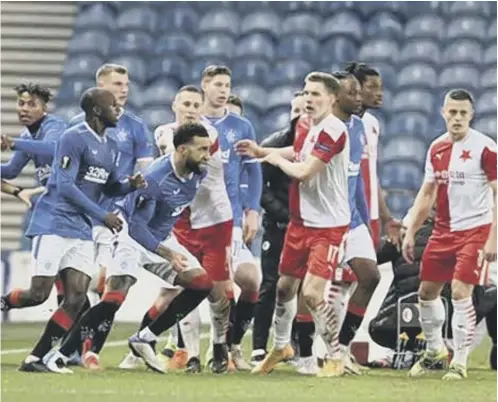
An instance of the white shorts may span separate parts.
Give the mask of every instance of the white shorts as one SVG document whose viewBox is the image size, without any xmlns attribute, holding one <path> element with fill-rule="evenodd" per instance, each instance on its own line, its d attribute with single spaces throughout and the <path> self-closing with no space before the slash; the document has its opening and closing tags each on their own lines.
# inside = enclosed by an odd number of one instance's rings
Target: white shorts
<svg viewBox="0 0 498 402">
<path fill-rule="evenodd" d="M 242 228 L 238 227 L 234 227 L 232 235 L 232 248 L 231 246 L 232 254 L 232 263 L 231 265 L 233 272 L 236 272 L 238 268 L 241 264 L 256 264 L 255 259 L 251 251 L 243 241 L 243 233 Z"/>
<path fill-rule="evenodd" d="M 67 268 L 72 268 L 83 273 L 91 278 L 95 274 L 96 268 L 94 261 L 94 245 L 93 241 L 62 237 L 57 235 L 41 235 L 33 237 L 32 248 L 32 276 L 41 276 L 54 277 L 61 271 Z"/>
<path fill-rule="evenodd" d="M 92 229 L 92 234 L 93 240 L 95 244 L 95 258 L 94 260 L 98 267 L 102 266 L 108 268 L 112 263 L 113 244 L 117 236 L 111 230 L 104 226 L 94 226 Z"/>
<path fill-rule="evenodd" d="M 120 216 L 124 222 L 123 228 L 117 237 L 114 244 L 113 263 L 107 268 L 106 277 L 127 275 L 137 279 L 138 272 L 147 264 L 157 264 L 166 263 L 162 272 L 162 276 L 170 286 L 164 285 L 165 288 L 175 287 L 175 281 L 177 274 L 173 269 L 169 261 L 146 249 L 141 245 L 130 237 L 128 233 L 128 225 L 122 216 Z M 178 243 L 177 239 L 172 235 L 163 241 L 162 245 L 186 256 L 189 262 L 189 269 L 197 269 L 202 267 L 197 259 L 187 251 L 187 249 Z"/>
<path fill-rule="evenodd" d="M 363 224 L 349 231 L 346 238 L 344 256 L 341 265 L 343 265 L 355 258 L 362 258 L 374 261 L 376 262 L 377 260 L 374 244 L 371 236 L 366 225 Z"/>
</svg>

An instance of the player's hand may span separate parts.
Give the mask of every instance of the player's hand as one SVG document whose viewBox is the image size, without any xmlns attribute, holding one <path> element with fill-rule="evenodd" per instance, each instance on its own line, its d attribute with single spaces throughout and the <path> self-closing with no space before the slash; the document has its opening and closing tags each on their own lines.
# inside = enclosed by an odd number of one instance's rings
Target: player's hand
<svg viewBox="0 0 498 402">
<path fill-rule="evenodd" d="M 105 226 L 109 228 L 113 233 L 116 233 L 121 231 L 123 227 L 123 222 L 116 214 L 112 213 L 108 213 L 105 218 L 104 221 Z"/>
<path fill-rule="evenodd" d="M 247 156 L 254 158 L 257 158 L 261 156 L 260 149 L 260 148 L 255 141 L 246 139 L 245 140 L 241 140 L 236 143 L 235 146 L 235 150 L 238 155 Z"/>
<path fill-rule="evenodd" d="M 31 198 L 35 195 L 36 195 L 40 193 L 45 190 L 44 189 L 40 187 L 36 188 L 23 189 L 17 194 L 17 198 L 18 198 L 25 203 L 30 209 L 32 206 Z"/>
<path fill-rule="evenodd" d="M 145 188 L 147 187 L 147 183 L 142 173 L 136 173 L 136 174 L 132 176 L 128 176 L 128 179 L 131 185 L 134 189 L 138 189 Z"/>
<path fill-rule="evenodd" d="M 492 238 L 496 236 L 490 236 L 486 242 L 483 249 L 483 254 L 484 260 L 489 262 L 493 262 L 497 261 L 497 248 L 496 239 Z"/>
<path fill-rule="evenodd" d="M 388 241 L 395 245 L 399 243 L 401 235 L 402 223 L 398 220 L 394 218 L 391 217 L 384 225 L 384 229 L 387 234 Z"/>
<path fill-rule="evenodd" d="M 11 137 L 5 135 L 1 135 L 1 150 L 3 151 L 7 150 L 12 149 L 14 141 Z"/>
<path fill-rule="evenodd" d="M 189 263 L 187 257 L 183 254 L 176 252 L 172 251 L 171 253 L 171 257 L 170 261 L 172 265 L 173 270 L 178 273 L 183 271 L 189 268 Z"/>
<path fill-rule="evenodd" d="M 413 263 L 414 261 L 414 250 L 415 242 L 414 235 L 407 233 L 404 238 L 403 240 L 402 249 L 402 254 L 404 259 L 409 263 Z"/>
<path fill-rule="evenodd" d="M 250 210 L 246 213 L 246 217 L 244 222 L 243 233 L 243 240 L 245 244 L 251 244 L 254 239 L 257 233 L 259 225 L 259 216 L 258 211 Z"/>
</svg>

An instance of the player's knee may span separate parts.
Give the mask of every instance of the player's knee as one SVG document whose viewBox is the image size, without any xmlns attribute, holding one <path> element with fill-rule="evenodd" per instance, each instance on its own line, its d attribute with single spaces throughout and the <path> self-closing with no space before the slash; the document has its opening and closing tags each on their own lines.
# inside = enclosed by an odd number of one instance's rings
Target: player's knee
<svg viewBox="0 0 498 402">
<path fill-rule="evenodd" d="M 82 289 L 80 290 L 74 290 L 69 292 L 65 295 L 64 300 L 62 304 L 65 310 L 69 313 L 74 316 L 78 314 L 82 309 L 85 304 L 86 298 L 86 291 Z"/>
<path fill-rule="evenodd" d="M 473 285 L 468 284 L 457 280 L 453 280 L 451 285 L 452 297 L 453 300 L 461 300 L 466 299 L 472 296 L 473 289 Z"/>
<path fill-rule="evenodd" d="M 213 289 L 213 283 L 211 279 L 208 274 L 204 271 L 200 270 L 200 273 L 197 274 L 192 277 L 189 284 L 191 289 L 192 289 L 209 292 Z"/>
<path fill-rule="evenodd" d="M 39 287 L 31 289 L 30 294 L 31 297 L 33 301 L 34 302 L 38 305 L 43 303 L 48 299 L 51 292 L 51 289 L 47 289 L 46 287 Z"/>
<path fill-rule="evenodd" d="M 423 281 L 420 284 L 418 291 L 418 296 L 420 300 L 427 301 L 435 300 L 439 295 L 440 291 L 440 288 L 431 282 Z"/>
<path fill-rule="evenodd" d="M 297 292 L 299 282 L 294 279 L 287 276 L 281 276 L 277 283 L 277 287 L 276 291 L 277 297 L 276 296 L 277 301 L 282 302 L 286 302 L 292 299 Z"/>
<path fill-rule="evenodd" d="M 375 264 L 373 264 L 368 266 L 368 269 L 364 269 L 358 277 L 358 282 L 361 287 L 372 293 L 374 292 L 380 281 L 380 272 Z"/>
<path fill-rule="evenodd" d="M 311 286 L 303 286 L 301 291 L 302 297 L 307 308 L 310 309 L 314 310 L 323 300 L 323 292 L 318 292 L 316 288 Z"/>
</svg>

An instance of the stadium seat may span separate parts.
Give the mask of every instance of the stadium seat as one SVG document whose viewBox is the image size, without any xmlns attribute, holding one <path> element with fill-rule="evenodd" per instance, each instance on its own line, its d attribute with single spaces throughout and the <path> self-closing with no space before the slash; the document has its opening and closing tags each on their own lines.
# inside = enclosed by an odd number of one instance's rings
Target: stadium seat
<svg viewBox="0 0 498 402">
<path fill-rule="evenodd" d="M 252 12 L 242 20 L 240 34 L 243 35 L 254 33 L 261 33 L 270 35 L 275 39 L 279 37 L 280 33 L 280 19 L 277 14 L 270 10 L 263 11 L 260 10 Z M 251 2 L 252 7 L 254 8 L 254 3 Z"/>
<path fill-rule="evenodd" d="M 287 112 L 289 111 L 290 105 L 296 91 L 302 90 L 302 85 L 300 86 L 287 86 L 279 87 L 274 89 L 268 94 L 268 98 L 267 105 L 268 110 L 279 107 L 284 106 L 287 108 Z"/>
<path fill-rule="evenodd" d="M 382 188 L 387 189 L 393 189 L 414 191 L 418 191 L 423 181 L 423 170 L 420 164 L 408 162 L 400 161 L 398 162 L 385 163 L 381 165 L 379 176 Z"/>
<path fill-rule="evenodd" d="M 382 148 L 383 162 L 401 161 L 399 160 L 410 161 L 420 164 L 425 161 L 427 148 L 428 148 L 424 139 L 416 136 L 397 136 L 387 139 L 385 144 Z"/>
<path fill-rule="evenodd" d="M 201 15 L 214 10 L 225 9 L 229 10 L 234 9 L 234 1 L 221 0 L 219 1 L 200 1 L 190 2 L 193 8 L 200 12 Z"/>
<path fill-rule="evenodd" d="M 492 90 L 483 93 L 477 101 L 476 106 L 476 110 L 480 113 L 496 113 L 497 109 L 497 105 L 496 90 Z"/>
<path fill-rule="evenodd" d="M 275 51 L 274 47 L 273 42 L 270 37 L 264 34 L 258 33 L 254 33 L 246 36 L 237 41 L 235 49 L 235 54 L 237 57 L 244 58 L 250 57 L 255 58 L 259 58 L 270 61 L 274 59 L 275 55 Z"/>
<path fill-rule="evenodd" d="M 405 27 L 405 37 L 410 39 L 417 38 L 431 38 L 436 41 L 442 38 L 445 31 L 445 25 L 443 19 L 436 15 L 428 15 L 421 15 L 410 19 L 407 23 Z"/>
<path fill-rule="evenodd" d="M 397 77 L 398 70 L 394 66 L 392 63 L 384 62 L 375 62 L 370 64 L 374 68 L 378 70 L 381 75 L 384 86 L 390 89 L 394 89 L 396 85 Z"/>
<path fill-rule="evenodd" d="M 390 210 L 396 218 L 401 219 L 405 216 L 408 211 L 412 206 L 414 201 L 414 195 L 407 194 L 403 193 L 397 193 L 389 192 L 386 198 L 387 204 Z"/>
<path fill-rule="evenodd" d="M 366 36 L 371 38 L 388 37 L 395 39 L 402 37 L 403 33 L 403 26 L 398 17 L 394 14 L 388 12 L 384 12 L 376 12 L 372 17 L 368 19 L 366 30 Z"/>
<path fill-rule="evenodd" d="M 383 107 L 387 109 L 385 110 L 390 110 L 391 108 L 392 103 L 393 99 L 393 95 L 391 91 L 387 88 L 384 88 L 383 93 Z"/>
<path fill-rule="evenodd" d="M 398 113 L 392 116 L 392 118 L 388 126 L 387 131 L 390 137 L 393 136 L 404 136 L 408 135 L 421 136 L 425 136 L 427 131 L 429 130 L 429 125 L 427 117 L 423 114 L 418 112 L 408 112 L 404 113 Z"/>
<path fill-rule="evenodd" d="M 418 63 L 412 64 L 405 67 L 400 71 L 397 80 L 397 89 L 405 87 L 415 87 L 431 89 L 433 87 L 437 85 L 437 76 L 436 72 L 433 67 L 429 65 Z"/>
<path fill-rule="evenodd" d="M 367 40 L 363 43 L 359 52 L 358 58 L 361 60 L 367 60 L 371 62 L 379 61 L 390 62 L 396 62 L 398 58 L 398 45 L 394 40 L 382 39 L 373 39 Z"/>
<path fill-rule="evenodd" d="M 494 44 L 488 47 L 484 53 L 484 63 L 491 66 L 492 67 L 496 67 L 497 61 L 497 50 L 496 41 Z"/>
<path fill-rule="evenodd" d="M 253 83 L 261 85 L 265 85 L 269 84 L 274 85 L 273 81 L 269 77 L 271 70 L 269 63 L 263 60 L 241 58 L 234 61 L 232 72 L 232 80 L 234 84 L 243 83 Z"/>
<path fill-rule="evenodd" d="M 267 106 L 267 92 L 260 86 L 252 84 L 239 84 L 233 88 L 233 92 L 239 95 L 242 99 L 244 103 L 250 105 L 255 109 L 261 112 L 265 111 Z"/>
<path fill-rule="evenodd" d="M 128 68 L 130 79 L 136 82 L 142 84 L 146 82 L 147 76 L 147 63 L 142 59 L 137 56 L 127 55 L 128 56 L 115 57 L 111 58 L 110 62 L 117 64 L 123 65 Z"/>
<path fill-rule="evenodd" d="M 223 34 L 205 34 L 199 38 L 196 44 L 195 51 L 195 57 L 215 57 L 227 58 L 229 59 L 233 56 L 235 48 L 235 43 L 230 37 Z"/>
<path fill-rule="evenodd" d="M 449 44 L 444 51 L 443 56 L 443 64 L 460 63 L 472 63 L 478 65 L 482 63 L 482 47 L 479 41 L 473 40 L 463 39 L 465 40 L 457 40 L 454 42 Z"/>
<path fill-rule="evenodd" d="M 99 57 L 95 55 L 87 54 L 83 54 L 81 55 L 75 55 L 68 58 L 64 66 L 63 74 L 65 77 L 78 78 L 84 78 L 93 79 L 98 68 L 103 65 L 103 60 Z"/>
<path fill-rule="evenodd" d="M 433 41 L 426 39 L 418 39 L 406 42 L 405 42 L 401 49 L 398 62 L 403 65 L 414 62 L 419 62 L 432 63 L 436 65 L 440 63 L 441 56 L 440 51 L 438 44 Z"/>
<path fill-rule="evenodd" d="M 451 2 L 444 2 L 448 9 L 449 13 L 448 17 L 452 17 L 456 15 L 464 15 L 466 16 L 471 15 L 487 17 L 489 16 L 493 16 L 489 2 L 485 1 L 453 1 Z M 496 16 L 496 13 L 493 15 Z"/>
<path fill-rule="evenodd" d="M 319 57 L 319 43 L 310 37 L 302 35 L 302 36 L 293 35 L 281 38 L 278 45 L 277 54 L 278 59 L 282 60 L 291 59 L 301 59 L 312 62 L 316 61 Z"/>
<path fill-rule="evenodd" d="M 170 107 L 179 88 L 178 84 L 173 80 L 165 79 L 161 79 L 154 82 L 147 87 L 143 93 L 143 100 L 144 108 L 148 108 L 156 106 L 162 106 L 168 108 Z"/>
<path fill-rule="evenodd" d="M 318 37 L 321 30 L 322 23 L 322 19 L 319 14 L 305 13 L 298 13 L 290 15 L 283 20 L 281 26 L 281 35 L 294 34 L 301 34 L 308 35 L 314 37 Z"/>
<path fill-rule="evenodd" d="M 118 16 L 116 24 L 118 29 L 124 31 L 138 31 L 143 30 L 150 34 L 154 34 L 156 26 L 157 13 L 150 8 L 142 5 L 137 7 L 128 8 L 122 11 Z"/>
<path fill-rule="evenodd" d="M 199 24 L 199 16 L 192 8 L 187 5 L 190 3 L 184 2 L 181 6 L 169 7 L 162 12 L 157 29 L 160 32 L 167 32 L 176 34 L 181 33 L 192 35 L 197 34 L 197 28 Z"/>
<path fill-rule="evenodd" d="M 142 86 L 134 81 L 130 81 L 129 84 L 128 100 L 126 106 L 127 109 L 134 110 L 135 112 L 140 111 L 144 103 Z"/>
<path fill-rule="evenodd" d="M 497 137 L 497 132 L 498 128 L 497 127 L 496 112 L 492 113 L 492 114 L 480 117 L 475 124 L 474 128 L 479 131 L 487 135 L 492 138 L 496 141 Z"/>
<path fill-rule="evenodd" d="M 320 59 L 320 65 L 326 65 L 330 63 L 342 63 L 350 61 L 355 59 L 358 52 L 358 49 L 356 43 L 353 39 L 349 37 L 338 36 L 336 37 L 332 37 L 325 42 L 321 44 Z"/>
<path fill-rule="evenodd" d="M 108 34 L 102 31 L 87 31 L 85 32 L 76 32 L 68 45 L 68 54 L 89 53 L 93 55 L 97 55 L 105 58 L 108 55 L 111 44 L 111 40 L 108 35 Z"/>
<path fill-rule="evenodd" d="M 64 105 L 73 101 L 78 103 L 81 96 L 83 92 L 87 89 L 95 86 L 95 79 L 71 79 L 73 78 L 63 80 L 58 93 L 55 100 L 57 105 Z"/>
<path fill-rule="evenodd" d="M 235 37 L 239 31 L 240 23 L 238 15 L 234 11 L 223 9 L 218 9 L 210 12 L 202 17 L 199 24 L 199 33 L 212 33 L 212 32 L 228 34 Z"/>
<path fill-rule="evenodd" d="M 490 44 L 495 44 L 496 46 L 497 32 L 497 21 L 495 17 L 490 23 L 487 34 L 487 38 Z"/>
<path fill-rule="evenodd" d="M 497 85 L 497 72 L 496 68 L 497 67 L 486 70 L 481 76 L 480 83 L 480 87 L 484 89 L 496 89 Z"/>
<path fill-rule="evenodd" d="M 168 53 L 164 56 L 160 56 L 152 60 L 148 69 L 147 80 L 149 82 L 153 81 L 161 77 L 170 78 L 174 79 L 183 85 L 185 83 L 190 79 L 187 74 L 188 70 L 188 64 L 183 59 L 172 52 L 173 53 Z"/>
<path fill-rule="evenodd" d="M 68 121 L 74 117 L 82 112 L 81 108 L 80 107 L 76 105 L 71 105 L 73 106 L 61 106 L 57 107 L 54 114 L 60 117 L 66 121 Z"/>
<path fill-rule="evenodd" d="M 263 121 L 263 125 L 265 130 L 265 133 L 269 134 L 278 130 L 285 128 L 289 125 L 290 117 L 289 111 L 290 109 L 289 105 L 285 105 L 287 106 L 282 106 L 274 109 L 269 112 L 265 117 Z"/>
<path fill-rule="evenodd" d="M 154 132 L 157 127 L 162 124 L 166 122 L 170 122 L 175 121 L 175 116 L 171 109 L 166 107 L 157 107 L 153 108 L 150 108 L 143 110 L 142 115 L 143 120 L 145 121 L 150 131 Z"/>
<path fill-rule="evenodd" d="M 274 66 L 270 76 L 269 82 L 272 86 L 293 85 L 304 85 L 304 79 L 309 72 L 313 70 L 310 64 L 303 60 L 288 60 L 277 62 Z"/>
<path fill-rule="evenodd" d="M 414 2 L 410 1 L 406 1 L 404 2 L 391 2 L 394 3 L 401 3 L 401 7 L 396 11 L 401 14 L 407 21 L 417 16 L 424 15 L 438 15 L 440 8 L 440 1 L 418 1 Z"/>
<path fill-rule="evenodd" d="M 186 59 L 190 59 L 194 56 L 195 42 L 193 38 L 189 35 L 178 32 L 179 33 L 167 33 L 165 34 L 155 41 L 154 53 L 159 56 L 166 55 L 166 56 L 171 55 L 180 56 Z"/>
<path fill-rule="evenodd" d="M 99 30 L 105 30 L 110 31 L 114 29 L 115 25 L 115 15 L 111 7 L 108 6 L 108 3 L 100 2 L 98 3 L 93 3 L 93 5 L 85 9 L 77 15 L 75 23 L 75 30 L 80 31 L 84 31 L 92 29 Z"/>
<path fill-rule="evenodd" d="M 463 17 L 456 19 L 452 19 L 447 28 L 446 38 L 453 40 L 459 38 L 469 38 L 473 39 L 482 40 L 486 38 L 487 32 L 487 25 L 486 20 L 480 17 Z"/>
<path fill-rule="evenodd" d="M 272 8 L 278 12 L 282 14 L 295 13 L 300 13 L 311 12 L 315 11 L 318 12 L 322 11 L 319 2 L 315 1 L 289 1 L 277 2 L 271 1 L 273 2 L 269 2 Z"/>
<path fill-rule="evenodd" d="M 471 66 L 459 65 L 454 65 L 456 66 L 451 66 L 444 69 L 442 71 L 439 78 L 439 85 L 446 88 L 453 87 L 459 87 L 472 86 L 479 82 L 479 71 Z"/>
<path fill-rule="evenodd" d="M 419 112 L 424 113 L 430 115 L 433 111 L 433 100 L 431 92 L 427 91 L 413 89 L 409 90 L 400 92 L 395 95 L 392 104 L 392 112 L 396 113 L 405 112 Z"/>
<path fill-rule="evenodd" d="M 120 56 L 124 54 L 136 55 L 140 55 L 143 57 L 147 57 L 152 52 L 153 48 L 152 44 L 153 44 L 152 38 L 147 33 L 139 31 L 130 31 L 128 32 L 120 32 L 113 38 L 111 50 L 111 55 L 116 56 Z"/>
<path fill-rule="evenodd" d="M 320 30 L 321 41 L 335 36 L 341 36 L 350 37 L 359 43 L 363 38 L 363 24 L 359 17 L 354 12 L 343 11 L 335 14 L 325 20 Z"/>
</svg>

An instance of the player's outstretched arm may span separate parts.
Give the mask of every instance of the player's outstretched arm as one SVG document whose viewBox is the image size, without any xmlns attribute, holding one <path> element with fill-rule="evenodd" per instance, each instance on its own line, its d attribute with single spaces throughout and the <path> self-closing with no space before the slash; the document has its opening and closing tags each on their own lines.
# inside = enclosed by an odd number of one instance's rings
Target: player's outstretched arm
<svg viewBox="0 0 498 402">
<path fill-rule="evenodd" d="M 276 153 L 281 156 L 288 160 L 292 160 L 294 154 L 292 146 L 282 148 L 262 147 L 258 145 L 254 140 L 245 139 L 236 143 L 235 147 L 236 151 L 239 155 L 252 157 L 253 158 L 263 158 L 267 157 L 270 153 Z"/>
<path fill-rule="evenodd" d="M 110 176 L 103 188 L 103 192 L 107 195 L 113 197 L 123 196 L 129 193 L 138 189 L 146 187 L 146 182 L 142 173 L 138 173 L 123 180 L 117 180 L 116 176 L 113 172 Z"/>
<path fill-rule="evenodd" d="M 0 176 L 4 179 L 13 179 L 17 177 L 21 172 L 26 165 L 30 161 L 30 157 L 27 153 L 20 151 L 15 151 L 13 157 L 6 163 L 0 165 Z"/>
<path fill-rule="evenodd" d="M 294 163 L 284 158 L 277 153 L 271 153 L 261 161 L 267 162 L 281 169 L 287 175 L 300 181 L 304 181 L 308 180 L 321 171 L 326 167 L 327 163 L 315 156 L 311 155 L 306 161 L 302 162 Z"/>
</svg>

